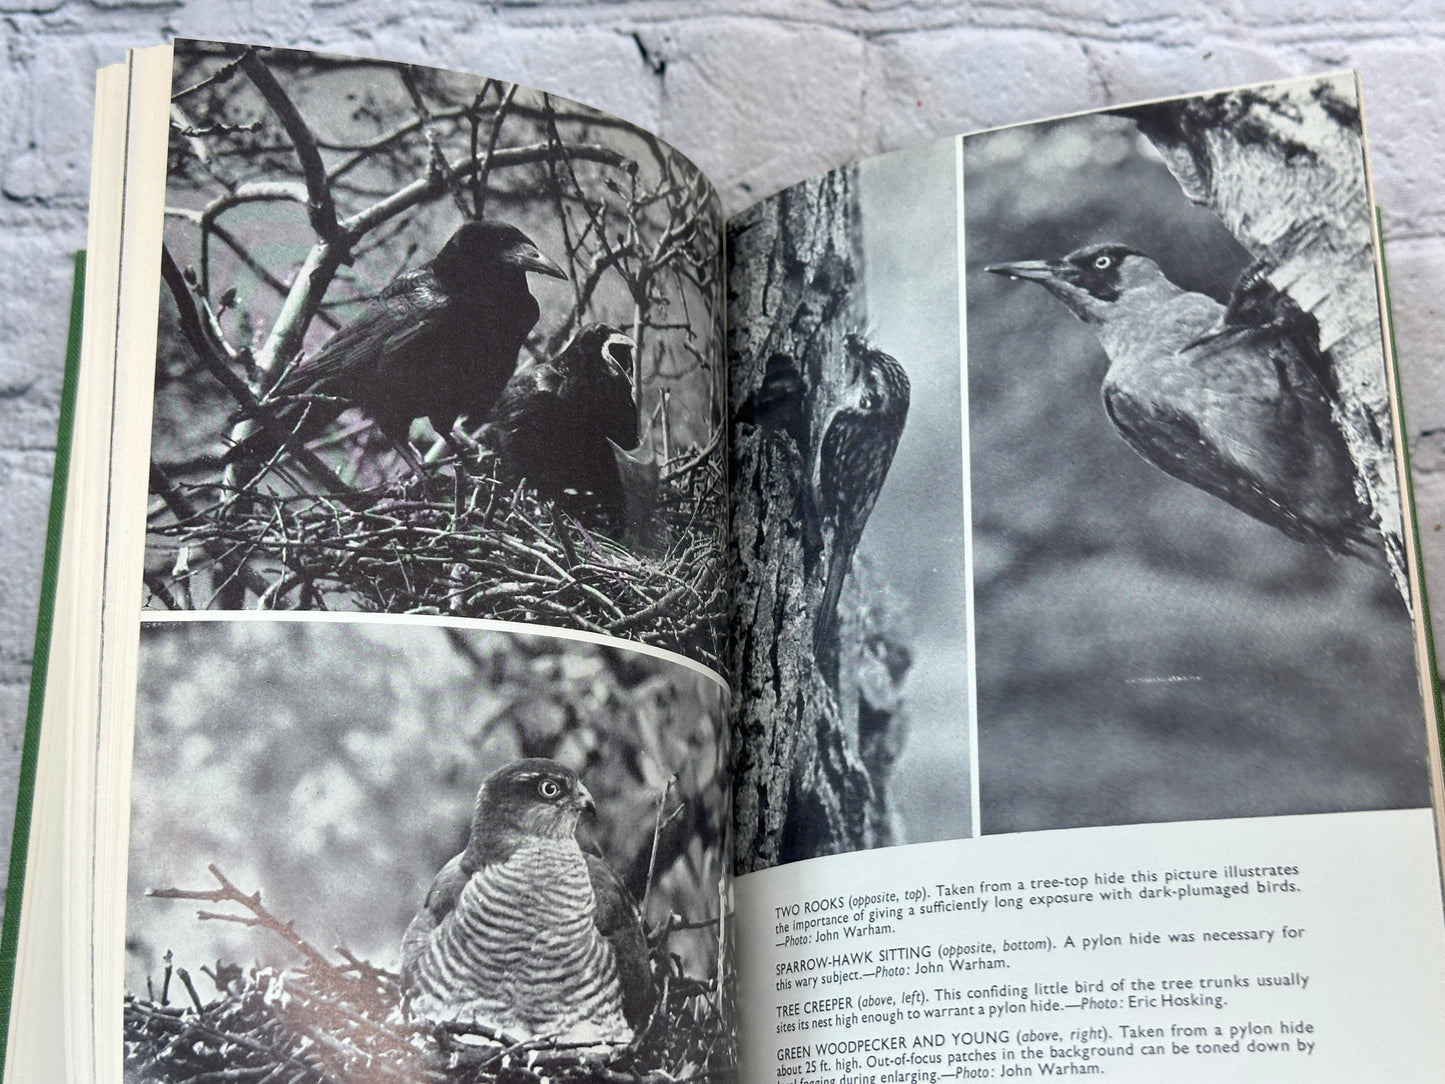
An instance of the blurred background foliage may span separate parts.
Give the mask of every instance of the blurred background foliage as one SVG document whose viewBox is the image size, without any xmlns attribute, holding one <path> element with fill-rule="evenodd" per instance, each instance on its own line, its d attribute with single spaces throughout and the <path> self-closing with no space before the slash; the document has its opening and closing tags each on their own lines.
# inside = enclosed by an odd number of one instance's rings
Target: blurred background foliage
<svg viewBox="0 0 1445 1084">
<path fill-rule="evenodd" d="M 213 889 L 207 865 L 214 862 L 243 891 L 259 890 L 267 907 L 323 952 L 338 945 L 380 967 L 396 969 L 401 936 L 436 873 L 464 844 L 477 788 L 488 773 L 520 757 L 550 756 L 578 770 L 598 803 L 597 816 L 585 819 L 578 838 L 607 859 L 643 898 L 660 800 L 675 817 L 661 836 L 646 910 L 653 927 L 673 912 L 695 922 L 718 916 L 723 843 L 728 803 L 723 692 L 713 679 L 649 656 L 558 638 L 432 627 L 322 622 L 216 622 L 150 623 L 144 627 L 134 771 L 128 906 L 127 989 L 144 993 L 147 977 L 158 981 L 167 949 L 180 967 L 296 963 L 280 940 L 270 933 L 196 918 L 196 904 L 145 897 L 147 888 Z M 669 946 L 690 976 L 706 978 L 716 973 L 716 929 L 674 931 Z"/>
<path fill-rule="evenodd" d="M 1088 825 L 1425 805 L 1428 800 L 1424 743 L 1408 616 L 1384 569 L 1304 546 L 1144 462 L 1113 430 L 1099 396 L 1107 361 L 1092 331 L 1037 285 L 985 274 L 987 263 L 1059 256 L 1088 243 L 1122 241 L 1152 256 L 1175 283 L 1223 301 L 1249 257 L 1208 211 L 1188 203 L 1148 143 L 1122 118 L 1093 116 L 997 131 L 965 139 L 966 282 L 980 757 L 984 832 Z"/>
<path fill-rule="evenodd" d="M 889 785 L 898 843 L 910 843 L 972 835 L 970 784 L 966 599 L 963 433 L 961 388 L 956 140 L 946 139 L 864 160 L 857 166 L 863 273 L 870 344 L 895 356 L 908 373 L 912 390 L 907 424 L 858 551 L 846 595 L 858 594 L 863 607 L 897 612 L 887 622 L 904 631 L 911 658 L 894 738 L 902 743 Z"/>
</svg>

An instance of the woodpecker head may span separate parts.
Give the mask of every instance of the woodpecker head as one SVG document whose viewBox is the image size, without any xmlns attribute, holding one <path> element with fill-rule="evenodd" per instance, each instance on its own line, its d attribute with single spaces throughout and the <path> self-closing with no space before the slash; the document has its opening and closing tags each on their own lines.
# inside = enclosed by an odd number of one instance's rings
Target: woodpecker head
<svg viewBox="0 0 1445 1084">
<path fill-rule="evenodd" d="M 1137 290 L 1163 289 L 1171 293 L 1179 292 L 1154 261 L 1136 250 L 1116 242 L 1084 247 L 1054 261 L 1025 261 L 988 265 L 984 271 L 1013 278 L 1036 281 L 1061 300 L 1083 322 L 1093 324 L 1103 323 L 1113 313 L 1115 304 L 1127 293 Z"/>
</svg>

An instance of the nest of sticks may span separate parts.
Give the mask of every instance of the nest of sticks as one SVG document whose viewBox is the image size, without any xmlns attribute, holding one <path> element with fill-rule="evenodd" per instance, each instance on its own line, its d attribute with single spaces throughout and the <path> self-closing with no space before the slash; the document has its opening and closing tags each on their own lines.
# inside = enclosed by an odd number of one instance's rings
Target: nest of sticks
<svg viewBox="0 0 1445 1084">
<path fill-rule="evenodd" d="M 542 624 L 632 639 L 720 666 L 727 604 L 724 543 L 725 501 L 721 467 L 701 456 L 689 468 L 659 480 L 649 513 L 629 521 L 562 510 L 524 485 L 508 486 L 491 471 L 428 474 L 426 479 L 394 480 L 373 489 L 327 495 L 254 482 L 229 491 L 213 483 L 188 485 L 153 476 L 150 524 L 153 551 L 170 565 L 147 570 L 147 607 L 167 609 L 334 609 L 479 618 Z"/>
<path fill-rule="evenodd" d="M 126 1081 L 160 1084 L 381 1084 L 394 1081 L 409 1084 L 652 1084 L 735 1080 L 731 983 L 685 977 L 667 944 L 677 931 L 714 925 L 671 921 L 650 936 L 659 1000 L 652 1016 L 631 1043 L 610 1048 L 561 1044 L 542 1038 L 521 1041 L 478 1024 L 439 1024 L 410 1016 L 396 974 L 374 967 L 338 947 L 336 963 L 263 907 L 259 893 L 243 893 L 212 865 L 219 888 L 207 890 L 158 889 L 153 896 L 229 905 L 228 912 L 202 910 L 197 917 L 268 929 L 283 939 L 304 961 L 295 968 L 254 967 L 248 972 L 231 963 L 202 968 L 216 996 L 204 998 L 190 972 L 167 961 L 158 985 L 148 980 L 146 996 L 125 995 L 124 1060 Z"/>
</svg>

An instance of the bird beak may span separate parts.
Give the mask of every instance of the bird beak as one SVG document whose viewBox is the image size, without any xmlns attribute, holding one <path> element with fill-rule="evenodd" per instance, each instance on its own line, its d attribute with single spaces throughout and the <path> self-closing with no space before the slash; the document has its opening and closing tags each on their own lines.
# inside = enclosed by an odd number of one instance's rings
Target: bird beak
<svg viewBox="0 0 1445 1084">
<path fill-rule="evenodd" d="M 637 448 L 632 450 L 624 449 L 610 438 L 604 438 L 611 448 L 615 460 L 621 469 L 624 463 L 629 464 L 635 467 L 648 468 L 656 466 L 656 457 L 653 448 L 645 442 L 640 443 Z"/>
<path fill-rule="evenodd" d="M 505 252 L 503 260 L 524 270 L 559 278 L 565 281 L 568 277 L 561 267 L 544 255 L 535 245 L 528 243 L 520 243 Z"/>
<path fill-rule="evenodd" d="M 580 811 L 589 812 L 595 812 L 596 808 L 594 799 L 584 784 L 578 782 L 577 791 L 572 802 Z"/>
<path fill-rule="evenodd" d="M 1050 261 L 1032 260 L 989 265 L 984 268 L 985 272 L 1001 275 L 1013 279 L 1020 279 L 1038 281 L 1049 281 L 1055 277 L 1055 267 Z"/>
<path fill-rule="evenodd" d="M 631 383 L 632 377 L 632 361 L 635 344 L 629 336 L 618 332 L 607 339 L 602 349 L 603 355 L 614 369 Z"/>
</svg>

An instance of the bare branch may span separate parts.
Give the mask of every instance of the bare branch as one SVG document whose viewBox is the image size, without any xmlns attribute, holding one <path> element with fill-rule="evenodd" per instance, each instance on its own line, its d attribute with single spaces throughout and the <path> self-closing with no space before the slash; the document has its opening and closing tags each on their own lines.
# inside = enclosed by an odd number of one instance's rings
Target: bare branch
<svg viewBox="0 0 1445 1084">
<path fill-rule="evenodd" d="M 318 459 L 297 443 L 291 431 L 262 404 L 243 380 L 231 370 L 220 350 L 207 334 L 182 275 L 168 249 L 163 247 L 162 273 L 178 307 L 182 332 L 202 362 L 250 416 L 260 421 L 267 431 L 283 445 L 289 448 L 299 461 L 322 482 L 338 493 L 346 492 L 349 488 Z"/>
<path fill-rule="evenodd" d="M 325 169 L 313 133 L 291 100 L 257 52 L 248 49 L 239 60 L 240 65 L 275 113 L 290 137 L 300 163 L 308 194 L 308 205 L 312 227 L 318 237 L 335 245 L 344 241 L 338 230 L 336 211 Z"/>
<path fill-rule="evenodd" d="M 502 125 L 515 97 L 518 88 L 516 84 L 509 84 L 494 113 L 485 151 L 479 159 L 473 150 L 472 162 L 478 163 L 475 171 L 473 188 L 475 217 L 479 218 L 483 216 L 488 175 L 501 131 Z"/>
<path fill-rule="evenodd" d="M 145 893 L 152 898 L 186 900 L 216 903 L 235 903 L 250 913 L 250 917 L 229 915 L 202 911 L 197 916 L 206 919 L 235 922 L 246 926 L 266 928 L 277 934 L 302 956 L 310 965 L 323 971 L 341 973 L 326 957 L 297 934 L 291 922 L 281 922 L 262 905 L 260 892 L 245 894 L 229 881 L 215 864 L 209 864 L 207 869 L 221 886 L 216 890 L 153 889 Z"/>
</svg>

